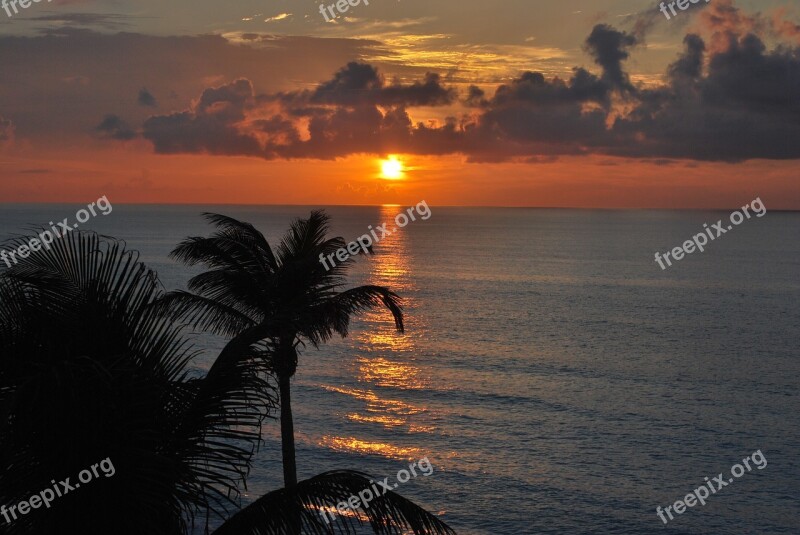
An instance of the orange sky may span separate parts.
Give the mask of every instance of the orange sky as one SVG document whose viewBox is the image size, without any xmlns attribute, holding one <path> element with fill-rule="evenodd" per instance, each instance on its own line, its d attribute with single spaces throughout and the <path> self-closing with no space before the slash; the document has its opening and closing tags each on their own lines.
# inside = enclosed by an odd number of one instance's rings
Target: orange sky
<svg viewBox="0 0 800 535">
<path fill-rule="evenodd" d="M 632 208 L 733 208 L 760 196 L 771 209 L 800 209 L 797 175 L 800 92 L 780 78 L 800 64 L 776 47 L 800 47 L 800 24 L 785 2 L 769 0 L 759 12 L 751 2 L 718 1 L 675 22 L 660 21 L 658 10 L 629 11 L 641 2 L 603 0 L 572 9 L 548 0 L 537 14 L 516 0 L 509 0 L 498 16 L 507 26 L 483 31 L 476 25 L 482 13 L 459 10 L 457 20 L 445 19 L 442 5 L 427 9 L 421 1 L 361 11 L 361 18 L 327 24 L 291 9 L 264 15 L 263 24 L 244 12 L 236 20 L 217 19 L 208 11 L 185 28 L 170 19 L 180 8 L 155 15 L 149 2 L 141 13 L 100 14 L 105 2 L 58 6 L 59 20 L 38 18 L 34 10 L 0 29 L 0 202 L 83 202 L 105 194 L 116 203 L 335 204 L 428 203 L 450 205 Z M 401 180 L 381 177 L 381 160 L 396 153 L 404 168 Z M 699 57 L 702 74 L 693 73 L 692 60 Z M 683 39 L 696 32 L 699 45 Z M 530 26 L 516 24 L 519 17 L 530 19 Z"/>
<path fill-rule="evenodd" d="M 2 195 L 3 202 L 81 202 L 104 194 L 117 203 L 262 204 L 339 205 L 412 204 L 424 199 L 432 205 L 640 208 L 733 208 L 760 196 L 772 210 L 800 208 L 800 189 L 796 181 L 797 162 L 754 161 L 742 164 L 677 162 L 669 165 L 631 162 L 624 158 L 594 157 L 565 157 L 553 162 L 536 164 L 506 163 L 467 163 L 462 156 L 429 157 L 400 155 L 406 167 L 403 180 L 387 180 L 381 177 L 379 157 L 355 156 L 335 161 L 263 161 L 256 158 L 191 155 L 163 156 L 119 150 L 103 154 L 103 159 L 86 161 L 70 153 L 52 161 L 20 160 L 10 162 L 22 168 L 34 165 L 62 169 L 58 188 L 52 188 L 49 173 L 27 173 Z"/>
</svg>

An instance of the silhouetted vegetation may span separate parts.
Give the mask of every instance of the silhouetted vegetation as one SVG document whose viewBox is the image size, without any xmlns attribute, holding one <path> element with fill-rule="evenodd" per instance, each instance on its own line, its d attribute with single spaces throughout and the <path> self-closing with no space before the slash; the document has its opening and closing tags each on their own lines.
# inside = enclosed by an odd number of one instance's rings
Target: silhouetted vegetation
<svg viewBox="0 0 800 535">
<path fill-rule="evenodd" d="M 323 523 L 317 509 L 334 506 L 367 486 L 369 476 L 353 471 L 334 471 L 297 482 L 289 383 L 297 368 L 298 349 L 307 344 L 317 347 L 335 335 L 346 336 L 351 316 L 378 305 L 388 307 L 399 330 L 404 326 L 399 297 L 378 285 L 342 290 L 349 261 L 328 272 L 317 262 L 319 253 L 329 254 L 345 244 L 341 238 L 327 239 L 328 217 L 318 212 L 295 222 L 275 251 L 253 226 L 221 215 L 207 215 L 218 230 L 208 238 L 189 238 L 177 247 L 172 256 L 189 264 L 203 264 L 210 269 L 191 279 L 188 292 L 165 292 L 154 273 L 118 240 L 75 231 L 0 273 L 0 504 L 14 504 L 66 477 L 72 477 L 103 458 L 111 458 L 117 471 L 113 477 L 101 478 L 4 526 L 0 518 L 0 532 L 15 534 L 75 533 L 88 534 L 189 534 L 195 522 L 217 517 L 227 520 L 215 534 L 350 533 L 365 520 L 374 533 L 454 534 L 439 519 L 391 491 L 374 501 L 363 515 L 341 518 L 330 526 Z M 229 519 L 230 512 L 239 509 L 239 491 L 248 475 L 265 420 L 277 418 L 280 410 L 285 488 L 267 494 Z M 185 334 L 186 325 L 224 335 L 230 340 L 204 374 L 189 371 L 196 353 Z"/>
</svg>

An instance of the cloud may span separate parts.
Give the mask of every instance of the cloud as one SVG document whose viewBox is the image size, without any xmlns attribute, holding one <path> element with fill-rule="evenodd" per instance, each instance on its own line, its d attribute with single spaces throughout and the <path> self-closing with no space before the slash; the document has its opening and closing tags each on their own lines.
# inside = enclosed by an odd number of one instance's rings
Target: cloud
<svg viewBox="0 0 800 535">
<path fill-rule="evenodd" d="M 128 20 L 129 16 L 107 13 L 58 13 L 32 17 L 28 20 L 60 23 L 68 26 L 89 27 L 95 26 L 115 30 L 124 28 L 130 26 Z"/>
<path fill-rule="evenodd" d="M 759 12 L 747 13 L 736 6 L 732 0 L 716 0 L 699 15 L 700 28 L 712 33 L 711 46 L 712 50 L 724 50 L 731 36 L 743 36 L 747 34 L 755 34 L 762 38 L 768 37 L 793 41 L 800 46 L 800 26 L 789 19 L 790 13 L 786 7 L 777 8 L 767 12 Z"/>
<path fill-rule="evenodd" d="M 626 91 L 634 91 L 627 73 L 623 71 L 622 63 L 629 58 L 629 49 L 638 43 L 634 35 L 619 31 L 605 24 L 596 25 L 587 39 L 585 45 L 597 64 L 603 68 L 603 79 L 614 87 Z"/>
<path fill-rule="evenodd" d="M 441 85 L 439 75 L 433 74 L 409 84 L 394 82 L 388 85 L 374 66 L 352 62 L 335 73 L 332 79 L 312 90 L 256 95 L 251 80 L 241 79 L 222 86 L 206 89 L 193 107 L 181 112 L 151 117 L 144 122 L 143 136 L 152 142 L 157 153 L 198 152 L 212 154 L 245 155 L 267 158 L 313 158 L 328 159 L 356 152 L 381 152 L 393 143 L 410 143 L 411 122 L 405 110 L 407 106 L 436 106 L 452 103 L 456 97 L 456 91 Z M 297 123 L 305 120 L 305 132 Z"/>
<path fill-rule="evenodd" d="M 152 142 L 157 153 L 165 154 L 182 153 L 200 153 L 234 155 L 257 155 L 261 152 L 258 141 L 254 134 L 241 133 L 236 125 L 245 119 L 245 110 L 253 107 L 254 97 L 252 85 L 249 80 L 241 79 L 220 87 L 206 89 L 193 107 L 183 112 L 151 117 L 144 122 L 143 129 L 143 136 Z"/>
<path fill-rule="evenodd" d="M 58 6 L 79 5 L 84 5 L 89 4 L 94 2 L 96 0 L 54 0 L 54 4 Z"/>
<path fill-rule="evenodd" d="M 478 86 L 470 88 L 465 104 L 479 108 L 484 112 L 477 116 L 449 117 L 440 122 L 414 124 L 408 112 L 409 108 L 450 106 L 457 102 L 457 90 L 443 85 L 439 74 L 429 73 L 422 79 L 403 84 L 397 81 L 388 83 L 375 66 L 352 61 L 311 90 L 255 95 L 251 81 L 240 80 L 231 85 L 208 89 L 191 109 L 175 114 L 150 117 L 144 124 L 144 137 L 152 141 L 158 153 L 194 152 L 256 156 L 264 158 L 334 158 L 356 153 L 407 152 L 425 154 L 465 153 L 474 161 L 499 161 L 516 156 L 535 157 L 541 155 L 585 153 L 587 147 L 604 145 L 607 137 L 606 121 L 614 92 L 635 92 L 621 64 L 636 41 L 631 35 L 598 24 L 587 41 L 587 48 L 602 68 L 601 76 L 577 67 L 569 80 L 547 79 L 540 73 L 527 72 L 508 84 L 501 85 L 490 99 Z M 219 109 L 231 112 L 209 115 L 202 105 L 209 94 L 221 95 Z"/>
<path fill-rule="evenodd" d="M 468 92 L 467 96 L 463 101 L 464 105 L 471 107 L 485 107 L 489 105 L 488 100 L 485 98 L 486 92 L 479 87 L 475 85 L 470 85 L 468 88 Z"/>
<path fill-rule="evenodd" d="M 456 92 L 441 85 L 440 75 L 433 73 L 428 73 L 423 81 L 418 81 L 405 86 L 397 82 L 388 85 L 375 67 L 364 63 L 351 62 L 335 73 L 332 79 L 319 85 L 314 91 L 293 92 L 282 95 L 282 100 L 292 105 L 321 104 L 346 105 L 417 106 L 436 106 L 449 104 L 456 99 Z"/>
<path fill-rule="evenodd" d="M 800 24 L 795 23 L 788 19 L 787 7 L 775 9 L 770 18 L 772 30 L 776 35 L 782 38 L 794 40 L 800 46 Z"/>
<path fill-rule="evenodd" d="M 251 80 L 239 80 L 230 84 L 205 90 L 193 108 L 175 114 L 150 117 L 145 123 L 144 134 L 159 153 L 196 152 L 276 158 L 335 158 L 357 153 L 465 154 L 471 161 L 500 161 L 511 159 L 540 162 L 559 155 L 599 154 L 650 159 L 661 162 L 673 159 L 735 161 L 757 158 L 800 159 L 800 145 L 792 141 L 800 137 L 800 48 L 780 46 L 770 51 L 754 31 L 761 27 L 722 6 L 722 14 L 709 19 L 719 31 L 712 34 L 713 48 L 697 33 L 684 38 L 684 51 L 667 67 L 661 87 L 634 87 L 624 66 L 632 48 L 640 42 L 634 35 L 603 24 L 595 25 L 584 45 L 601 71 L 597 74 L 576 66 L 570 78 L 548 77 L 538 72 L 526 72 L 498 87 L 490 98 L 482 88 L 470 86 L 460 102 L 454 88 L 444 86 L 435 72 L 411 83 L 387 82 L 375 66 L 353 61 L 310 90 L 257 95 Z M 437 121 L 414 123 L 408 110 L 423 106 L 451 108 L 460 103 L 466 112 Z"/>
<path fill-rule="evenodd" d="M 138 94 L 137 102 L 142 106 L 151 107 L 156 107 L 158 106 L 156 98 L 146 89 L 148 88 L 141 88 Z"/>
<path fill-rule="evenodd" d="M 668 87 L 642 92 L 640 105 L 634 113 L 616 123 L 612 131 L 635 143 L 614 148 L 613 154 L 706 160 L 736 161 L 759 158 L 776 159 L 800 159 L 800 147 L 794 142 L 800 135 L 800 51 L 781 48 L 768 52 L 763 42 L 756 35 L 732 36 L 724 52 L 708 53 L 706 73 L 701 74 L 699 66 L 704 62 L 706 46 L 699 36 L 691 35 L 685 39 L 685 52 L 669 67 L 670 79 Z"/>
<path fill-rule="evenodd" d="M 207 87 L 233 80 L 245 74 L 263 92 L 276 92 L 299 83 L 307 86 L 317 80 L 328 78 L 330 73 L 354 57 L 360 57 L 375 44 L 367 40 L 325 39 L 309 37 L 260 36 L 258 41 L 244 45 L 219 35 L 181 36 L 157 36 L 125 32 L 107 33 L 72 27 L 64 27 L 25 37 L 0 33 L 0 116 L 4 113 L 3 104 L 14 103 L 13 116 L 17 138 L 35 142 L 38 147 L 85 148 L 89 135 L 96 134 L 95 128 L 107 113 L 113 113 L 137 128 L 153 113 L 155 108 L 139 104 L 137 90 L 142 87 L 157 98 L 158 110 L 175 111 L 183 109 Z M 110 102 L 115 102 L 113 110 L 107 107 Z"/>
<path fill-rule="evenodd" d="M 136 133 L 132 130 L 128 124 L 117 115 L 110 114 L 105 116 L 101 123 L 94 128 L 103 135 L 111 139 L 123 141 L 131 140 L 136 137 Z"/>
<path fill-rule="evenodd" d="M 669 66 L 668 71 L 668 75 L 674 85 L 679 84 L 684 80 L 695 81 L 699 80 L 703 73 L 704 61 L 704 55 L 706 51 L 706 47 L 704 42 L 697 34 L 689 34 L 684 38 L 685 52 L 679 59 Z"/>
<path fill-rule="evenodd" d="M 746 110 L 766 116 L 787 116 L 795 121 L 800 121 L 800 50 L 779 50 L 766 54 L 766 48 L 763 42 L 753 34 L 749 34 L 739 39 L 732 38 L 725 52 L 719 53 L 710 58 L 707 77 L 699 82 L 699 86 L 704 102 L 712 102 L 721 107 Z M 697 54 L 689 46 L 685 57 Z"/>
<path fill-rule="evenodd" d="M 571 79 L 565 82 L 558 77 L 547 80 L 543 74 L 535 72 L 525 72 L 508 84 L 504 84 L 498 87 L 494 96 L 489 103 L 489 107 L 495 109 L 512 106 L 516 104 L 523 105 L 529 104 L 537 107 L 568 104 L 573 105 L 579 105 L 590 102 L 608 105 L 614 87 L 602 79 L 581 68 L 576 68 Z"/>
<path fill-rule="evenodd" d="M 281 13 L 281 14 L 265 19 L 264 22 L 274 22 L 283 20 L 288 18 L 292 16 L 292 14 L 288 13 Z"/>
<path fill-rule="evenodd" d="M 695 17 L 695 32 L 684 37 L 683 49 L 652 84 L 633 83 L 627 63 L 643 42 L 644 29 L 621 30 L 605 24 L 594 25 L 583 44 L 592 61 L 552 74 L 529 68 L 495 86 L 484 87 L 465 70 L 455 79 L 447 69 L 395 69 L 399 78 L 384 75 L 385 69 L 356 58 L 375 57 L 382 44 L 365 40 L 300 38 L 258 34 L 186 37 L 160 37 L 126 33 L 110 35 L 68 27 L 33 38 L 0 37 L 0 101 L 20 103 L 13 117 L 16 137 L 52 136 L 55 144 L 79 137 L 64 134 L 92 132 L 110 140 L 127 141 L 140 135 L 160 154 L 212 154 L 277 159 L 331 159 L 357 154 L 461 154 L 471 161 L 515 161 L 545 162 L 561 155 L 601 155 L 653 160 L 693 160 L 800 159 L 800 67 L 800 45 L 794 43 L 799 27 L 778 11 L 762 14 L 743 13 L 728 0 L 716 0 Z M 47 87 L 52 94 L 48 100 L 29 94 L 28 87 Z M 128 59 L 124 78 L 113 73 L 123 57 Z M 131 87 L 143 87 L 136 102 L 129 98 Z M 97 108 L 118 101 L 117 109 Z M 75 77 L 88 83 L 63 83 Z M 12 53 L 24 48 L 26 55 Z"/>
<path fill-rule="evenodd" d="M 7 142 L 13 141 L 15 129 L 14 125 L 11 120 L 5 119 L 0 115 L 0 144 Z"/>
</svg>

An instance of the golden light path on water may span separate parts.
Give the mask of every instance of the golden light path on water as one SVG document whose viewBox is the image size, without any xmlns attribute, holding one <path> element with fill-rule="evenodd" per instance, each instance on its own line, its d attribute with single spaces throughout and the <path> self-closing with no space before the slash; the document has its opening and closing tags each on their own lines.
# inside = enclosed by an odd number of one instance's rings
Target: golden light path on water
<svg viewBox="0 0 800 535">
<path fill-rule="evenodd" d="M 393 398 L 386 390 L 418 390 L 429 386 L 428 379 L 414 361 L 415 349 L 413 332 L 402 334 L 396 332 L 391 316 L 385 309 L 367 312 L 361 319 L 361 327 L 353 331 L 353 339 L 357 354 L 357 378 L 362 387 L 354 389 L 322 385 L 325 389 L 347 395 L 364 402 L 363 410 L 346 414 L 348 421 L 395 430 L 398 434 L 431 432 L 436 428 L 426 421 L 427 408 Z M 404 305 L 408 307 L 408 297 L 414 288 L 411 278 L 405 229 L 394 229 L 392 233 L 384 238 L 375 248 L 375 255 L 368 260 L 370 268 L 368 284 L 386 286 L 406 299 Z M 363 454 L 372 454 L 397 459 L 417 459 L 424 454 L 418 448 L 365 439 L 357 436 L 337 436 L 325 435 L 320 440 L 320 445 L 339 451 Z M 379 221 L 387 223 L 386 229 L 393 230 L 396 213 L 404 208 L 397 206 L 382 206 Z M 419 317 L 414 317 L 414 330 L 421 326 Z M 410 318 L 406 316 L 407 329 Z"/>
<path fill-rule="evenodd" d="M 321 439 L 321 444 L 333 450 L 359 453 L 376 454 L 388 457 L 400 459 L 415 459 L 420 452 L 419 448 L 405 448 L 394 446 L 390 444 L 360 440 L 354 437 L 335 437 L 327 435 Z"/>
</svg>

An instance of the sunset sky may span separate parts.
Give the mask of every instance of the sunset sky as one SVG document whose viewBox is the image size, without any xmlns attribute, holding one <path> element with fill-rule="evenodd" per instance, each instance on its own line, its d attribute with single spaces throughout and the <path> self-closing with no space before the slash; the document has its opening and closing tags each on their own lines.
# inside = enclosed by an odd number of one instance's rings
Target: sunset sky
<svg viewBox="0 0 800 535">
<path fill-rule="evenodd" d="M 800 209 L 800 6 L 790 0 L 700 1 L 668 21 L 654 0 L 425 0 L 371 0 L 326 23 L 316 1 L 150 1 L 57 0 L 35 3 L 10 17 L 0 9 L 0 202 L 85 202 L 106 194 L 115 203 L 374 204 L 427 202 L 432 205 L 471 205 L 627 208 L 735 208 L 759 196 L 770 209 Z"/>
</svg>

